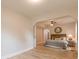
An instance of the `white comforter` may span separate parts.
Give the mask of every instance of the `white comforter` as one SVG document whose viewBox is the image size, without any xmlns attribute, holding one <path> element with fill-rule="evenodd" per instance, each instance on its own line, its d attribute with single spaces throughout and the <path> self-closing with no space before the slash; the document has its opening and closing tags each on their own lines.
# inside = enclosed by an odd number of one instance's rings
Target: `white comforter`
<svg viewBox="0 0 79 59">
<path fill-rule="evenodd" d="M 63 48 L 67 48 L 68 42 L 65 40 L 47 40 L 45 44 L 45 46 L 53 46 Z"/>
</svg>

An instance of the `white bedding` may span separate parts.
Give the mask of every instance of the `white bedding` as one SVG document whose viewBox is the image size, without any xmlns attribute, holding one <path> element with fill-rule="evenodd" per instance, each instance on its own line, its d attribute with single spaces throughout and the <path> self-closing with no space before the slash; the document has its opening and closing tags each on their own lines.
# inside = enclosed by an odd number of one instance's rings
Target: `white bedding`
<svg viewBox="0 0 79 59">
<path fill-rule="evenodd" d="M 68 42 L 65 40 L 47 40 L 45 44 L 45 46 L 53 46 L 63 48 L 67 48 Z"/>
</svg>

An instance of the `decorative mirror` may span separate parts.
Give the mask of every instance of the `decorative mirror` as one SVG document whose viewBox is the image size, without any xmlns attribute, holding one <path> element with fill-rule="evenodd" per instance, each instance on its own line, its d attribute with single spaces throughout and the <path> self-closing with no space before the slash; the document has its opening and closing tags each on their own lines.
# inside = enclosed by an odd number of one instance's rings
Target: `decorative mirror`
<svg viewBox="0 0 79 59">
<path fill-rule="evenodd" d="M 57 27 L 54 29 L 55 33 L 61 33 L 62 32 L 62 28 L 61 27 Z"/>
</svg>

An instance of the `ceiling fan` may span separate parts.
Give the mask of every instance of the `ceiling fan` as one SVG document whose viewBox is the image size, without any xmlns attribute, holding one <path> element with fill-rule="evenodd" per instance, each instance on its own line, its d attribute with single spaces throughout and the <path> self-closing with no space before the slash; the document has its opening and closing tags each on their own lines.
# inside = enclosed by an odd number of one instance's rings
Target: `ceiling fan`
<svg viewBox="0 0 79 59">
<path fill-rule="evenodd" d="M 54 20 L 50 19 L 49 18 L 50 22 L 50 26 L 54 26 L 54 25 L 56 22 Z"/>
<path fill-rule="evenodd" d="M 54 21 L 56 20 L 48 19 L 48 23 L 45 24 L 45 26 L 46 28 L 53 27 L 57 22 Z"/>
<path fill-rule="evenodd" d="M 54 26 L 55 22 L 56 24 L 57 22 L 56 23 L 55 20 L 65 18 L 70 17 L 72 16 L 66 15 L 64 16 L 58 17 L 51 19 L 53 18 L 49 19 L 50 23 L 50 26 Z"/>
<path fill-rule="evenodd" d="M 45 24 L 45 27 L 53 27 L 55 24 L 60 25 L 60 22 L 57 20 L 70 17 L 72 16 L 66 15 L 64 16 L 54 18 L 52 17 L 48 17 L 48 24 Z"/>
</svg>

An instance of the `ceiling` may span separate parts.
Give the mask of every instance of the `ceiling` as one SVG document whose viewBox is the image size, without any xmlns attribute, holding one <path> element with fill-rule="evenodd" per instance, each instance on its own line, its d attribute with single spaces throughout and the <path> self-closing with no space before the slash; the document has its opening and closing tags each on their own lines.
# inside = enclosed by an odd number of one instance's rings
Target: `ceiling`
<svg viewBox="0 0 79 59">
<path fill-rule="evenodd" d="M 35 4 L 28 3 L 28 1 L 26 0 L 3 0 L 1 1 L 2 7 L 3 8 L 8 8 L 13 10 L 19 13 L 20 13 L 28 18 L 32 20 L 42 19 L 43 18 L 50 17 L 51 16 L 55 18 L 58 17 L 65 15 L 69 15 L 75 18 L 77 18 L 77 0 L 43 0 L 43 2 L 38 4 L 33 3 Z"/>
<path fill-rule="evenodd" d="M 52 20 L 57 23 L 54 23 L 54 25 L 65 25 L 74 23 L 75 25 L 76 21 L 75 19 L 74 21 L 74 18 L 70 16 L 61 16 L 63 17 L 59 17 L 52 19 L 51 20 Z M 51 22 L 50 19 L 46 20 L 37 22 L 36 26 L 37 24 L 37 26 L 45 28 L 45 27 L 49 28 L 47 27 L 53 27 L 49 25 L 51 24 Z"/>
</svg>

